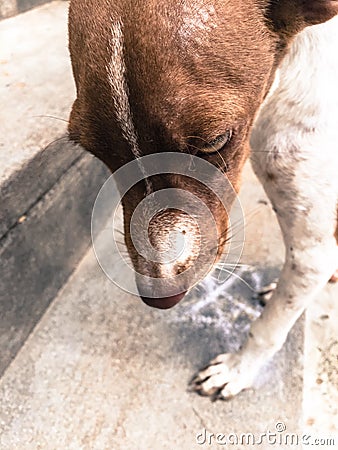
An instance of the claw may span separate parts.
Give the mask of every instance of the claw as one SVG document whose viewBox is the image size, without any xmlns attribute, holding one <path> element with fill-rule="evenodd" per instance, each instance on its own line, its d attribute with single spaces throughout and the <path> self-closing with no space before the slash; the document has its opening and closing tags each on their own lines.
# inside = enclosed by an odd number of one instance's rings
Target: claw
<svg viewBox="0 0 338 450">
<path fill-rule="evenodd" d="M 219 389 L 213 394 L 212 394 L 210 398 L 212 402 L 216 402 L 218 400 L 224 400 L 224 399 L 221 394 L 221 389 Z"/>
<path fill-rule="evenodd" d="M 265 306 L 266 304 L 271 298 L 277 286 L 277 281 L 279 280 L 275 280 L 269 284 L 265 286 L 259 291 L 257 293 L 257 299 L 258 297 L 262 306 Z"/>
</svg>

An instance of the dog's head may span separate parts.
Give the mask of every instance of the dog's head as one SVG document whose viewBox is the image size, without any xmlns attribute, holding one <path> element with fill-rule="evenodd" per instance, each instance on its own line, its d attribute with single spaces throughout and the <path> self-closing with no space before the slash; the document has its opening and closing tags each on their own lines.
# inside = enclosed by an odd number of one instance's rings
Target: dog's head
<svg viewBox="0 0 338 450">
<path fill-rule="evenodd" d="M 100 0 L 71 0 L 69 21 L 70 49 L 77 92 L 70 119 L 69 130 L 70 138 L 98 157 L 113 171 L 141 156 L 165 152 L 194 155 L 204 159 L 222 171 L 237 191 L 239 187 L 241 170 L 249 152 L 248 137 L 256 113 L 271 85 L 275 71 L 293 37 L 306 26 L 326 21 L 338 12 L 337 0 L 233 0 L 227 2 L 219 0 L 148 0 L 118 0 L 111 2 Z M 176 275 L 184 271 L 193 264 L 200 247 L 211 250 L 216 245 L 216 260 L 224 249 L 228 224 L 228 210 L 209 188 L 183 175 L 169 174 L 146 177 L 130 189 L 123 198 L 126 244 L 136 272 L 150 277 L 167 278 L 173 284 Z M 135 208 L 148 195 L 167 188 L 190 192 L 208 205 L 216 224 L 217 233 L 216 242 L 210 242 L 186 213 L 179 208 L 160 209 L 147 224 L 148 236 L 152 246 L 163 252 L 171 234 L 188 234 L 191 249 L 180 258 L 169 261 L 149 261 L 138 253 L 130 234 L 130 225 Z M 170 307 L 183 297 L 189 283 L 186 279 L 179 288 L 180 294 L 166 295 L 165 291 L 158 295 L 159 299 L 146 299 L 147 303 L 159 307 Z M 229 209 L 234 198 L 230 195 L 226 202 Z"/>
</svg>

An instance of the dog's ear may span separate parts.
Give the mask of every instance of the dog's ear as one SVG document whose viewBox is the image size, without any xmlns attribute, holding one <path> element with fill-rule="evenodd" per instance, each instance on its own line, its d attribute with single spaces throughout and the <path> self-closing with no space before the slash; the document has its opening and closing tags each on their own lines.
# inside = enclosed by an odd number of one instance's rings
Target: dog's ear
<svg viewBox="0 0 338 450">
<path fill-rule="evenodd" d="M 267 10 L 267 17 L 274 30 L 279 33 L 290 37 L 300 31 L 307 26 L 322 23 L 330 19 L 338 14 L 338 0 L 269 0 Z"/>
<path fill-rule="evenodd" d="M 338 12 L 338 0 L 300 0 L 301 12 L 304 17 L 306 24 L 312 25 L 322 23 L 330 19 L 335 16 Z"/>
</svg>

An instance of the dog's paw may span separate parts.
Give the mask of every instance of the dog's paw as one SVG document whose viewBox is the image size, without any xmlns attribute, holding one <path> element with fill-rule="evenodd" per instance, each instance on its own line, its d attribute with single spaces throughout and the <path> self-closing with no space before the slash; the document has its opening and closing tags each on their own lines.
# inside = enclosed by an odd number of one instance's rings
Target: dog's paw
<svg viewBox="0 0 338 450">
<path fill-rule="evenodd" d="M 199 372 L 190 382 L 191 389 L 202 395 L 211 396 L 214 400 L 219 399 L 229 399 L 243 390 L 251 387 L 258 371 L 254 364 L 245 364 L 245 358 L 237 354 L 221 354 L 209 363 L 207 367 Z"/>
</svg>

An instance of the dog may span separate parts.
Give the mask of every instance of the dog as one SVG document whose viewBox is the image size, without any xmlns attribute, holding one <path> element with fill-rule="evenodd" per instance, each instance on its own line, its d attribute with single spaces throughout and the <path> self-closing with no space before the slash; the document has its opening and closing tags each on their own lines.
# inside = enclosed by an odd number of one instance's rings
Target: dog
<svg viewBox="0 0 338 450">
<path fill-rule="evenodd" d="M 220 168 L 235 190 L 239 191 L 242 168 L 250 153 L 254 170 L 264 187 L 276 213 L 284 238 L 286 254 L 278 285 L 260 318 L 254 322 L 247 342 L 237 354 L 221 354 L 193 379 L 192 387 L 201 394 L 227 399 L 252 386 L 259 370 L 282 346 L 292 326 L 329 279 L 338 276 L 338 228 L 337 224 L 338 186 L 338 90 L 337 86 L 338 62 L 337 52 L 338 38 L 338 0 L 195 0 L 133 1 L 71 0 L 69 15 L 69 46 L 77 92 L 69 120 L 69 138 L 103 161 L 112 172 L 140 157 L 164 152 L 193 155 Z M 152 289 L 152 278 L 166 278 L 175 283 L 176 275 L 185 270 L 194 255 L 198 229 L 192 227 L 187 216 L 175 208 L 162 211 L 150 222 L 148 231 L 154 246 L 161 249 L 167 234 L 178 229 L 188 230 L 192 253 L 179 263 L 173 261 L 168 265 L 148 260 L 137 252 L 130 234 L 131 219 L 137 205 L 154 192 L 169 188 L 187 191 L 196 195 L 208 205 L 215 219 L 217 231 L 216 260 L 226 248 L 228 225 L 227 210 L 234 199 L 229 199 L 226 209 L 209 191 L 179 175 L 169 173 L 162 176 L 145 177 L 129 190 L 122 199 L 124 218 L 125 241 L 135 272 L 148 276 L 148 291 Z M 180 302 L 188 289 L 183 283 L 176 294 L 166 294 L 165 287 L 157 297 L 140 293 L 144 303 L 164 310 Z M 208 245 L 208 236 L 204 237 L 203 245 Z"/>
</svg>

